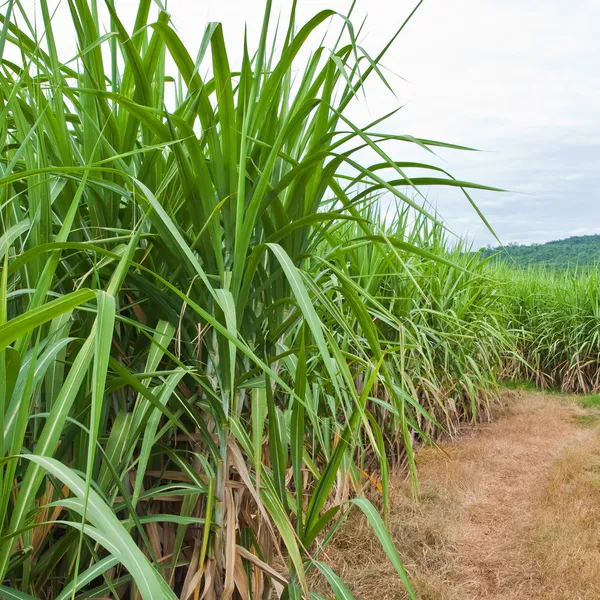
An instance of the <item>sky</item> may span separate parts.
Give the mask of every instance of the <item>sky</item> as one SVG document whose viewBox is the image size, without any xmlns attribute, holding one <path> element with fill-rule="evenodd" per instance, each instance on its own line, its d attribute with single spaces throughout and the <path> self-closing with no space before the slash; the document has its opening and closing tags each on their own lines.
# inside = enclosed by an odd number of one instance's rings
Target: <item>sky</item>
<svg viewBox="0 0 600 600">
<path fill-rule="evenodd" d="M 502 188 L 504 193 L 475 191 L 472 196 L 503 243 L 536 243 L 600 231 L 600 1 L 588 0 L 425 0 L 382 61 L 395 96 L 376 80 L 367 86 L 367 97 L 351 106 L 352 119 L 365 123 L 386 112 L 403 106 L 385 125 L 386 132 L 444 141 L 476 148 L 478 152 L 438 150 L 435 158 L 403 143 L 389 148 L 394 160 L 427 160 L 446 168 L 455 178 Z M 264 7 L 263 0 L 167 0 L 177 30 L 194 55 L 208 21 L 222 21 L 230 55 L 241 56 L 244 25 L 251 40 L 258 39 Z M 417 0 L 357 0 L 353 20 L 357 24 L 367 17 L 359 42 L 374 56 L 414 8 Z M 466 199 L 457 191 L 437 187 L 423 192 L 453 232 L 479 246 L 497 243 Z M 347 0 L 298 0 L 298 24 L 326 7 L 346 14 L 350 4 Z M 137 0 L 115 0 L 119 14 L 135 15 Z M 287 15 L 291 0 L 274 0 L 274 14 Z M 66 30 L 59 42 L 67 53 L 74 38 Z M 54 20 L 62 27 L 61 11 L 67 8 L 64 0 Z"/>
</svg>

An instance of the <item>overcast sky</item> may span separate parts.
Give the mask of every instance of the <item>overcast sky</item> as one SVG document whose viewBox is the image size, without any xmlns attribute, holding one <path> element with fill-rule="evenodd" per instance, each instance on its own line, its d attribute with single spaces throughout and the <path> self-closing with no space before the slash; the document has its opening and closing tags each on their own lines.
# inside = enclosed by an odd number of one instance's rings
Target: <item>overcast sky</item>
<svg viewBox="0 0 600 600">
<path fill-rule="evenodd" d="M 426 0 L 385 58 L 383 65 L 406 80 L 390 75 L 397 99 L 376 83 L 368 89 L 367 101 L 353 107 L 353 117 L 365 123 L 400 104 L 405 105 L 387 124 L 386 131 L 442 140 L 482 149 L 482 153 L 442 151 L 438 162 L 458 178 L 509 189 L 508 193 L 475 192 L 473 196 L 503 242 L 529 243 L 600 232 L 600 1 L 592 0 Z M 264 5 L 263 0 L 168 0 L 168 9 L 182 38 L 195 53 L 207 21 L 222 21 L 231 54 L 240 55 L 244 22 L 253 41 L 258 37 Z M 374 55 L 412 10 L 417 0 L 357 0 L 355 23 L 368 16 L 362 35 L 362 45 Z M 461 194 L 439 188 L 426 192 L 452 230 L 482 246 L 494 240 Z M 325 7 L 346 13 L 348 0 L 298 0 L 300 23 Z M 397 145 L 392 155 L 398 160 L 425 158 L 405 145 Z M 138 0 L 115 0 L 120 13 L 133 14 Z M 287 12 L 291 0 L 274 0 L 274 14 Z M 61 43 L 67 44 L 74 39 L 66 34 Z"/>
</svg>

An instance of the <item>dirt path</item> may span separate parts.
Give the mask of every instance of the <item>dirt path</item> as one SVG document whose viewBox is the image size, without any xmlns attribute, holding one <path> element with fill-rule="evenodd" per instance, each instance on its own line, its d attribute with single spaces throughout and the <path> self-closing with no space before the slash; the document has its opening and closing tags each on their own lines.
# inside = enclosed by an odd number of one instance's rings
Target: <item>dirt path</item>
<svg viewBox="0 0 600 600">
<path fill-rule="evenodd" d="M 443 445 L 450 458 L 429 447 L 418 453 L 422 500 L 415 505 L 404 480 L 393 481 L 389 527 L 422 600 L 583 600 L 600 598 L 600 412 L 582 409 L 571 399 L 532 393 L 513 393 L 506 409 L 490 424 L 467 429 L 457 440 Z M 357 516 L 350 519 L 327 550 L 332 566 L 347 581 L 356 597 L 362 600 L 393 600 L 406 598 L 397 579 L 363 520 Z"/>
</svg>

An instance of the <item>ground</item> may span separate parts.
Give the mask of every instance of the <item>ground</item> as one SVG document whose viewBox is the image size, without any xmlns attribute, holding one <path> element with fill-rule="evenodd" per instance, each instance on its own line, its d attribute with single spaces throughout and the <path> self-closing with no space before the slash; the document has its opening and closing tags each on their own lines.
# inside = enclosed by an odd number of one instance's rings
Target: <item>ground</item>
<svg viewBox="0 0 600 600">
<path fill-rule="evenodd" d="M 509 392 L 503 409 L 490 423 L 467 427 L 454 440 L 441 444 L 447 455 L 429 446 L 418 452 L 421 493 L 419 502 L 414 502 L 404 476 L 395 475 L 391 488 L 390 530 L 421 600 L 583 600 L 600 598 L 600 411 L 596 408 L 582 408 L 575 398 L 529 392 Z M 326 550 L 328 561 L 359 600 L 398 600 L 407 598 L 395 573 L 362 517 L 353 514 Z"/>
</svg>

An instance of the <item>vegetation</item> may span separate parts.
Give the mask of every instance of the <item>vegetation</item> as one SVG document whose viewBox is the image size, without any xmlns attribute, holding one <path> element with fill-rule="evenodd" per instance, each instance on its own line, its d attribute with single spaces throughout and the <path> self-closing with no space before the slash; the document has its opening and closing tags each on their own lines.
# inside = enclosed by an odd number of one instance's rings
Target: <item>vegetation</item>
<svg viewBox="0 0 600 600">
<path fill-rule="evenodd" d="M 539 269 L 517 270 L 499 266 L 494 270 L 498 279 L 502 284 L 507 302 L 507 312 L 510 316 L 509 327 L 518 333 L 518 356 L 524 358 L 515 359 L 508 369 L 510 376 L 534 381 L 538 386 L 560 388 L 563 392 L 592 393 L 600 392 L 600 286 L 599 274 L 596 269 L 585 271 L 562 271 Z"/>
<path fill-rule="evenodd" d="M 596 394 L 589 394 L 591 395 L 586 395 L 581 398 L 580 403 L 584 408 L 596 408 L 600 406 L 600 395 Z"/>
<path fill-rule="evenodd" d="M 407 142 L 427 151 L 448 144 L 381 132 L 386 117 L 360 128 L 345 116 L 369 77 L 383 78 L 379 65 L 389 45 L 373 58 L 363 50 L 350 20 L 327 9 L 297 28 L 293 9 L 289 24 L 272 33 L 269 1 L 259 42 L 247 41 L 238 67 L 232 68 L 220 24 L 209 24 L 195 57 L 183 45 L 164 10 L 141 0 L 133 31 L 127 31 L 109 0 L 110 31 L 102 35 L 96 4 L 75 0 L 68 4 L 80 54 L 68 63 L 57 55 L 50 8 L 41 0 L 42 36 L 18 1 L 10 1 L 2 18 L 0 52 L 18 48 L 20 63 L 4 59 L 1 74 L 0 370 L 0 515 L 0 595 L 12 598 L 268 598 L 272 586 L 286 598 L 308 597 L 306 570 L 321 570 L 337 599 L 351 595 L 319 553 L 352 504 L 364 512 L 410 597 L 416 597 L 384 524 L 390 463 L 405 464 L 417 492 L 413 445 L 485 412 L 501 374 L 596 385 L 597 340 L 589 316 L 595 302 L 583 297 L 589 280 L 539 278 L 537 295 L 530 296 L 526 273 L 517 279 L 458 248 L 449 253 L 442 226 L 413 199 L 420 185 L 452 185 L 467 190 L 484 187 L 455 180 L 437 167 L 394 159 L 384 149 Z M 548 296 L 557 281 L 573 291 L 572 321 L 554 318 L 569 299 Z M 360 493 L 369 484 L 381 490 L 383 517 Z M 382 217 L 378 205 L 381 192 L 397 203 L 393 219 Z M 555 335 L 573 334 L 573 322 L 581 323 L 580 337 L 546 339 L 541 332 L 548 321 Z M 287 568 L 279 573 L 272 566 L 283 547 Z M 537 314 L 534 302 L 548 302 L 547 322 Z M 564 368 L 579 339 L 581 345 L 573 367 Z M 369 149 L 374 164 L 356 158 Z"/>
<path fill-rule="evenodd" d="M 481 251 L 484 257 L 495 255 L 509 265 L 527 268 L 531 266 L 542 266 L 548 268 L 558 268 L 563 269 L 579 267 L 596 267 L 600 262 L 600 235 L 587 235 L 585 236 L 575 236 L 560 240 L 556 240 L 540 244 L 523 245 L 519 244 L 510 244 L 504 247 L 486 248 Z"/>
</svg>

